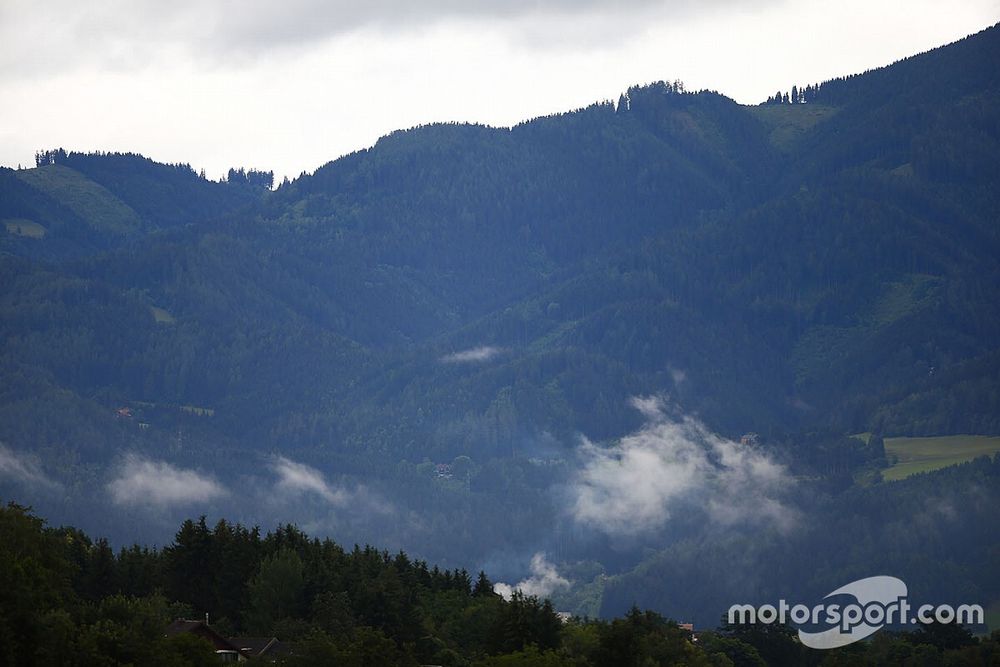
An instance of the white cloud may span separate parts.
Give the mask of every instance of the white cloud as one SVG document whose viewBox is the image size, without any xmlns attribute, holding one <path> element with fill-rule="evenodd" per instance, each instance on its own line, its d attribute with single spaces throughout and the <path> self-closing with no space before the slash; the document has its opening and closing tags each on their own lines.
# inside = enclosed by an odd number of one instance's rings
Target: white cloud
<svg viewBox="0 0 1000 667">
<path fill-rule="evenodd" d="M 330 503 L 336 505 L 341 505 L 347 502 L 349 495 L 345 490 L 332 488 L 326 481 L 323 475 L 319 470 L 304 464 L 296 462 L 279 455 L 271 464 L 271 468 L 278 476 L 277 489 L 287 494 L 293 494 L 314 493 Z"/>
<path fill-rule="evenodd" d="M 570 587 L 570 582 L 559 574 L 557 568 L 546 559 L 546 555 L 542 552 L 537 552 L 532 558 L 530 566 L 531 576 L 512 586 L 503 582 L 499 582 L 494 585 L 494 591 L 506 599 L 510 599 L 514 591 L 519 590 L 526 595 L 544 598 L 551 596 L 556 590 Z"/>
<path fill-rule="evenodd" d="M 29 455 L 20 455 L 0 443 L 0 476 L 4 476 L 30 486 L 40 486 L 49 487 L 58 486 L 42 470 L 40 465 L 36 459 Z"/>
<path fill-rule="evenodd" d="M 505 351 L 501 348 L 490 346 L 480 346 L 456 352 L 442 357 L 441 361 L 447 363 L 479 363 L 489 361 L 495 358 Z"/>
<path fill-rule="evenodd" d="M 208 502 L 228 495 L 228 491 L 214 479 L 192 470 L 177 467 L 169 463 L 144 458 L 134 454 L 128 454 L 125 458 L 114 480 L 108 484 L 108 489 L 115 503 L 120 505 L 149 506 L 159 508 Z"/>
<path fill-rule="evenodd" d="M 795 513 L 781 502 L 781 497 L 792 481 L 784 467 L 756 448 L 743 446 L 712 433 L 701 423 L 691 417 L 669 418 L 659 398 L 634 399 L 633 404 L 647 420 L 640 430 L 605 449 L 585 439 L 580 450 L 583 465 L 570 489 L 571 513 L 575 520 L 612 535 L 637 535 L 662 528 L 677 510 L 704 512 L 710 520 L 726 525 L 743 522 L 765 522 L 788 528 Z"/>
<path fill-rule="evenodd" d="M 137 151 L 164 162 L 188 162 L 217 179 L 231 166 L 254 166 L 292 177 L 373 142 L 393 130 L 436 121 L 472 121 L 502 126 L 616 97 L 630 85 L 680 77 L 689 89 L 712 88 L 746 103 L 758 103 L 779 88 L 861 71 L 961 37 L 997 21 L 997 0 L 974 0 L 946 5 L 932 0 L 845 0 L 841 3 L 741 0 L 581 0 L 490 2 L 483 0 L 431 0 L 427 2 L 322 0 L 178 2 L 106 0 L 1 0 L 0 17 L 0 164 L 30 163 L 35 150 L 58 146 L 73 150 Z"/>
</svg>

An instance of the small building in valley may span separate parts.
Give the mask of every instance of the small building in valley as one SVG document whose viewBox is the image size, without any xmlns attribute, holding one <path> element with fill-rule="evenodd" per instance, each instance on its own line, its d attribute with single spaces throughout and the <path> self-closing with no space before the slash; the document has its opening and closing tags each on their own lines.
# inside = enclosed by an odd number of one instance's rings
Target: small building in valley
<svg viewBox="0 0 1000 667">
<path fill-rule="evenodd" d="M 283 644 L 275 637 L 232 637 L 228 640 L 240 649 L 241 653 L 248 658 L 253 659 L 260 659 L 273 661 L 282 656 L 288 655 L 289 653 L 287 644 Z"/>
<path fill-rule="evenodd" d="M 242 662 L 248 660 L 236 644 L 222 636 L 208 625 L 207 621 L 195 620 L 177 619 L 166 628 L 165 634 L 169 637 L 185 633 L 193 634 L 209 642 L 222 662 Z"/>
</svg>

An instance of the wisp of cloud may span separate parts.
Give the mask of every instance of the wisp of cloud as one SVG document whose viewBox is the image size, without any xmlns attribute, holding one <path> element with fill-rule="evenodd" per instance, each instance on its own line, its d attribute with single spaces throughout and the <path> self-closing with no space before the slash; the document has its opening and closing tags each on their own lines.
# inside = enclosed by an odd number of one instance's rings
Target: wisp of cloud
<svg viewBox="0 0 1000 667">
<path fill-rule="evenodd" d="M 296 462 L 282 456 L 277 456 L 271 464 L 271 468 L 278 476 L 277 486 L 279 490 L 289 494 L 314 493 L 330 503 L 336 505 L 343 505 L 348 499 L 348 494 L 344 490 L 332 488 L 326 481 L 323 475 L 319 470 L 304 464 Z"/>
<path fill-rule="evenodd" d="M 0 476 L 8 477 L 30 486 L 54 487 L 58 485 L 45 474 L 36 460 L 30 457 L 19 455 L 0 443 Z"/>
<path fill-rule="evenodd" d="M 125 458 L 115 479 L 108 484 L 108 489 L 114 502 L 119 505 L 147 506 L 162 508 L 172 506 L 207 502 L 228 495 L 228 491 L 214 479 L 192 470 L 177 467 L 166 462 L 147 459 L 135 454 L 129 454 Z"/>
<path fill-rule="evenodd" d="M 642 429 L 604 449 L 585 439 L 579 452 L 584 462 L 570 488 L 571 514 L 575 520 L 610 535 L 633 536 L 661 529 L 682 504 L 706 512 L 708 520 L 725 525 L 766 522 L 785 529 L 794 521 L 795 512 L 779 499 L 792 482 L 785 468 L 759 449 L 741 445 L 712 433 L 700 422 L 690 417 L 669 418 L 661 398 L 635 398 L 632 403 L 647 419 Z"/>
<path fill-rule="evenodd" d="M 456 352 L 442 357 L 441 361 L 447 363 L 479 363 L 489 361 L 495 358 L 505 350 L 492 346 L 479 346 Z"/>
</svg>

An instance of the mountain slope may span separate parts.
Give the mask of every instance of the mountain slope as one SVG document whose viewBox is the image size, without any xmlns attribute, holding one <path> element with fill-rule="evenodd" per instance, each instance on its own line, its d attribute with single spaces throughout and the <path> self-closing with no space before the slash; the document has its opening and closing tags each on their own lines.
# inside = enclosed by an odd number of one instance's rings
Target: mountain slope
<svg viewBox="0 0 1000 667">
<path fill-rule="evenodd" d="M 634 566 L 644 547 L 661 549 L 660 534 L 623 546 L 611 537 L 567 526 L 562 488 L 576 475 L 581 434 L 605 446 L 642 427 L 645 419 L 628 402 L 634 396 L 666 395 L 674 409 L 733 439 L 750 431 L 761 434 L 771 455 L 814 484 L 805 495 L 839 493 L 883 462 L 879 447 L 857 445 L 846 434 L 1000 433 L 998 175 L 992 163 L 1000 138 L 997 74 L 1000 29 L 994 27 L 966 40 L 870 73 L 821 85 L 811 103 L 747 108 L 711 92 L 689 93 L 665 83 L 631 88 L 617 106 L 605 103 L 505 129 L 439 124 L 395 133 L 271 192 L 235 182 L 211 183 L 182 166 L 158 165 L 139 156 L 52 152 L 52 163 L 27 171 L 0 170 L 2 241 L 0 441 L 16 456 L 41 456 L 59 493 L 4 473 L 1 490 L 38 495 L 52 516 L 93 516 L 126 453 L 225 476 L 227 483 L 258 489 L 284 458 L 307 463 L 359 498 L 382 498 L 411 512 L 334 512 L 315 499 L 302 510 L 315 525 L 463 564 L 555 543 L 567 559 L 601 558 L 615 570 Z M 127 520 L 107 519 L 117 531 L 157 530 L 138 509 Z M 240 520 L 289 509 L 262 502 Z M 314 482 L 314 497 L 341 497 Z M 437 464 L 454 463 L 464 476 L 453 477 Z"/>
</svg>

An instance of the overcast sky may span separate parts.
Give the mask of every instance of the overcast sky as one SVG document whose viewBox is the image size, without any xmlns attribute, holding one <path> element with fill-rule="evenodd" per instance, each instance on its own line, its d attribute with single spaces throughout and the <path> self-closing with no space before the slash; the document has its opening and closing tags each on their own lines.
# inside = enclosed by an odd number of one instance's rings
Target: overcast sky
<svg viewBox="0 0 1000 667">
<path fill-rule="evenodd" d="M 87 0 L 0 0 L 0 165 L 32 164 L 36 148 L 134 151 L 164 162 L 187 162 L 217 179 L 232 165 L 273 169 L 278 179 L 314 169 L 336 157 L 371 144 L 389 131 L 435 121 L 470 121 L 507 126 L 529 118 L 616 98 L 628 85 L 680 78 L 690 89 L 712 88 L 743 103 L 758 103 L 778 89 L 861 71 L 952 41 L 1000 21 L 1000 0 L 651 0 L 369 0 L 360 3 L 343 0 Z"/>
</svg>

